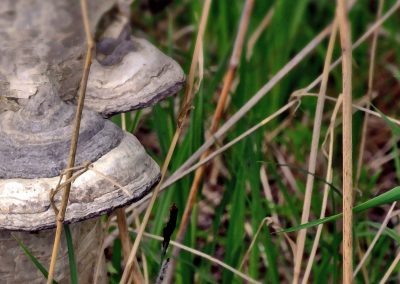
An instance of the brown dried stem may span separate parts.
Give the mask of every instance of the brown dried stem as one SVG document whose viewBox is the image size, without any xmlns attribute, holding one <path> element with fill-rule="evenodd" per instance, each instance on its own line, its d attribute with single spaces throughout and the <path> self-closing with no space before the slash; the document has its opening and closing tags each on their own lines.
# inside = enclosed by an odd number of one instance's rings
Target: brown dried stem
<svg viewBox="0 0 400 284">
<path fill-rule="evenodd" d="M 379 283 L 379 284 L 383 284 L 387 283 L 387 281 L 390 276 L 390 275 L 396 267 L 400 260 L 400 252 L 399 252 L 394 260 L 388 269 L 385 273 L 384 275 Z"/>
<path fill-rule="evenodd" d="M 319 146 L 320 134 L 325 98 L 324 96 L 326 92 L 329 75 L 329 68 L 331 63 L 337 28 L 337 23 L 334 21 L 324 65 L 323 76 L 318 97 L 313 130 L 312 139 L 308 169 L 309 174 L 307 176 L 305 196 L 304 199 L 302 216 L 301 221 L 302 224 L 308 222 L 310 211 L 311 201 L 313 188 L 317 157 Z M 300 275 L 302 259 L 303 257 L 306 234 L 307 230 L 300 230 L 297 236 L 296 245 L 296 250 L 293 283 L 298 283 Z"/>
<path fill-rule="evenodd" d="M 146 211 L 142 222 L 138 230 L 138 233 L 129 256 L 127 263 L 120 281 L 120 283 L 127 283 L 134 263 L 135 257 L 146 226 L 150 217 L 151 212 L 167 171 L 171 159 L 179 138 L 182 132 L 182 128 L 188 117 L 191 107 L 193 99 L 195 94 L 194 89 L 195 72 L 199 62 L 199 58 L 201 51 L 203 38 L 211 4 L 211 0 L 205 0 L 201 18 L 191 65 L 188 79 L 182 104 L 181 111 L 178 118 L 177 127 L 174 135 L 161 171 L 161 177 L 160 181 L 154 190 L 151 197 L 149 205 Z"/>
<path fill-rule="evenodd" d="M 345 6 L 345 0 L 337 0 L 337 8 L 336 13 L 339 26 L 341 44 L 343 61 L 342 60 L 343 100 L 343 158 L 343 283 L 352 283 L 353 275 L 352 230 L 352 218 L 353 214 L 352 210 L 353 200 L 353 184 L 352 175 L 353 171 L 352 166 L 352 55 L 351 34 L 346 7 Z"/>
<path fill-rule="evenodd" d="M 373 33 L 371 50 L 370 57 L 369 73 L 368 84 L 367 96 L 368 102 L 366 108 L 370 109 L 370 106 L 372 101 L 374 72 L 375 70 L 375 59 L 376 55 L 377 41 L 379 33 L 379 29 L 376 29 L 374 33 Z M 362 129 L 360 144 L 359 149 L 359 153 L 357 163 L 355 182 L 355 188 L 358 189 L 364 155 L 365 149 L 366 137 L 368 126 L 369 117 L 369 113 L 365 113 Z M 380 0 L 377 11 L 376 19 L 379 20 L 382 14 L 383 7 L 384 1 Z M 361 259 L 360 263 L 363 263 L 363 259 L 367 258 L 363 253 L 358 241 L 356 240 L 357 251 Z M 366 283 L 368 283 L 367 269 L 363 266 L 361 266 L 363 276 Z M 357 274 L 357 270 L 353 273 Z"/>
<path fill-rule="evenodd" d="M 378 231 L 368 248 L 366 252 L 363 256 L 356 268 L 353 274 L 353 278 L 355 278 L 355 277 L 359 271 L 364 266 L 365 262 L 375 246 L 380 236 L 381 236 L 389 221 L 393 216 L 392 213 L 397 203 L 397 201 L 396 201 L 392 203 L 392 204 L 386 215 L 386 216 L 381 225 Z"/>
<path fill-rule="evenodd" d="M 244 132 L 217 150 L 213 152 L 208 156 L 204 159 L 195 164 L 179 174 L 173 182 L 174 182 L 194 171 L 198 168 L 204 165 L 223 152 L 250 135 L 283 113 L 296 105 L 298 106 L 300 103 L 300 99 L 294 99 L 272 114 L 261 121 Z"/>
<path fill-rule="evenodd" d="M 212 136 L 218 128 L 226 103 L 227 98 L 240 60 L 243 45 L 254 3 L 254 0 L 247 0 L 244 6 L 232 54 L 230 59 L 228 71 L 225 74 L 223 87 L 213 116 L 211 126 L 209 131 Z M 205 166 L 201 166 L 196 170 L 193 182 L 189 194 L 181 222 L 176 237 L 177 242 L 182 243 L 185 234 L 192 209 L 195 202 L 198 190 L 201 184 L 202 179 L 205 170 Z M 174 247 L 172 251 L 172 259 L 169 265 L 164 279 L 164 283 L 170 283 L 176 266 L 176 260 L 180 251 L 179 247 Z M 200 160 L 204 160 L 209 155 L 210 151 L 208 150 L 201 156 Z"/>
<path fill-rule="evenodd" d="M 131 243 L 128 228 L 125 209 L 123 208 L 117 208 L 116 211 L 117 222 L 123 253 L 123 262 L 125 266 L 128 261 L 131 247 Z M 144 279 L 137 261 L 135 258 L 134 264 L 134 268 L 132 274 L 133 275 L 134 283 L 143 283 Z M 126 114 L 122 112 L 121 117 L 121 126 L 122 130 L 126 131 Z"/>
<path fill-rule="evenodd" d="M 372 99 L 373 89 L 373 83 L 375 67 L 375 60 L 376 54 L 377 40 L 379 33 L 379 29 L 376 29 L 373 34 L 372 41 L 369 70 L 368 87 L 367 94 L 368 102 L 367 107 L 369 110 Z M 359 153 L 357 164 L 357 169 L 355 181 L 355 187 L 358 188 L 359 179 L 360 179 L 362 165 L 365 147 L 366 135 L 367 130 L 368 126 L 369 115 L 367 112 L 364 117 L 360 144 Z M 384 0 L 380 0 L 376 18 L 379 20 L 382 13 Z"/>
<path fill-rule="evenodd" d="M 326 177 L 326 183 L 324 187 L 324 190 L 320 215 L 320 218 L 324 218 L 325 216 L 328 200 L 328 196 L 330 191 L 330 187 L 327 183 L 332 183 L 333 173 L 333 169 L 332 165 L 333 161 L 334 134 L 336 118 L 342 103 L 342 95 L 339 95 L 338 99 L 332 114 L 331 119 L 330 125 L 324 140 L 322 147 L 324 154 L 327 158 L 328 161 Z M 320 238 L 322 232 L 323 224 L 322 224 L 317 227 L 317 230 L 310 255 L 302 281 L 302 284 L 309 283 L 309 276 L 311 272 L 312 265 L 314 261 Z M 329 137 L 328 153 L 326 153 L 324 146 L 328 138 Z"/>
<path fill-rule="evenodd" d="M 71 139 L 71 145 L 69 155 L 68 168 L 73 168 L 75 163 L 75 159 L 81 119 L 85 96 L 88 77 L 90 69 L 94 44 L 90 31 L 87 4 L 86 0 L 80 0 L 83 22 L 87 44 L 86 55 L 82 79 L 80 84 L 78 104 L 74 124 L 74 128 Z M 63 223 L 67 206 L 71 187 L 71 183 L 66 185 L 64 190 L 60 209 L 57 218 L 57 225 L 51 260 L 47 282 L 49 284 L 53 282 L 56 263 L 60 242 Z M 72 177 L 73 171 L 69 170 L 66 175 L 66 181 Z"/>
</svg>

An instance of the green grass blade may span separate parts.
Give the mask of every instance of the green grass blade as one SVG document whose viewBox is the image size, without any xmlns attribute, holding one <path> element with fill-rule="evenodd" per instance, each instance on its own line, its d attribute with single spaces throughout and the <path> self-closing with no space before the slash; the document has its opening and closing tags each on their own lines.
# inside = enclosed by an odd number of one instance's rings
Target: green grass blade
<svg viewBox="0 0 400 284">
<path fill-rule="evenodd" d="M 40 262 L 30 251 L 16 236 L 12 235 L 12 236 L 16 241 L 25 254 L 31 261 L 35 266 L 43 275 L 47 280 L 48 277 L 48 272 L 47 270 Z M 58 283 L 54 280 L 53 279 L 53 284 L 57 284 Z"/>
<path fill-rule="evenodd" d="M 139 123 L 141 117 L 142 111 L 143 110 L 139 110 L 135 112 L 133 120 L 130 127 L 128 128 L 130 133 L 133 133 L 136 129 Z"/>
<path fill-rule="evenodd" d="M 366 210 L 386 204 L 392 203 L 392 202 L 400 200 L 400 186 L 398 186 L 394 188 L 367 201 L 354 207 L 353 210 L 356 213 L 362 212 Z"/>
<path fill-rule="evenodd" d="M 372 232 L 367 230 L 368 226 L 373 228 L 377 231 L 379 230 L 382 224 L 377 222 L 367 221 L 363 221 L 357 226 L 358 231 L 362 232 L 357 235 L 360 236 L 365 236 L 374 237 L 376 233 L 376 232 Z M 396 231 L 396 230 L 386 227 L 383 231 L 382 235 L 385 236 L 385 235 L 389 237 L 395 241 L 395 242 L 400 243 L 400 236 Z"/>
<path fill-rule="evenodd" d="M 67 245 L 68 251 L 69 266 L 70 270 L 70 275 L 71 283 L 74 284 L 78 284 L 78 275 L 77 268 L 74 251 L 73 242 L 71 233 L 70 229 L 68 225 L 64 225 L 64 228 Z"/>
<path fill-rule="evenodd" d="M 342 213 L 340 213 L 335 215 L 334 215 L 320 219 L 306 223 L 301 225 L 288 228 L 278 232 L 279 233 L 284 233 L 293 232 L 312 227 L 332 221 L 339 219 L 342 215 Z"/>
<path fill-rule="evenodd" d="M 299 167 L 293 166 L 289 164 L 284 164 L 276 163 L 276 165 L 283 167 L 287 167 L 291 169 L 294 169 L 300 172 L 305 174 L 314 176 L 315 180 L 320 181 L 325 184 L 326 184 L 336 193 L 341 197 L 342 197 L 342 194 L 340 190 L 331 183 L 327 182 L 324 178 L 308 171 Z"/>
<path fill-rule="evenodd" d="M 376 111 L 380 114 L 383 119 L 390 128 L 393 134 L 398 137 L 399 135 L 400 137 L 400 127 L 398 126 L 393 122 L 383 113 L 377 108 L 376 107 L 372 105 L 372 106 L 375 110 Z"/>
<path fill-rule="evenodd" d="M 369 209 L 400 200 L 400 187 L 396 187 L 392 189 L 363 203 L 358 205 L 353 208 L 353 213 L 359 213 Z M 340 213 L 335 215 L 309 222 L 301 225 L 288 228 L 279 232 L 280 233 L 288 232 L 292 232 L 316 226 L 321 224 L 339 219 L 343 215 Z"/>
</svg>

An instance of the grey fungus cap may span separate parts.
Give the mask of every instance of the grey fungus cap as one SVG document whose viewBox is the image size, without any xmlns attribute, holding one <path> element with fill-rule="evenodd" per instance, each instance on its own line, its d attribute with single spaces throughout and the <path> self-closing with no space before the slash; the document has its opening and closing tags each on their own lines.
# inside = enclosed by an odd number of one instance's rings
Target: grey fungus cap
<svg viewBox="0 0 400 284">
<path fill-rule="evenodd" d="M 69 202 L 65 218 L 65 223 L 72 223 L 110 212 L 116 208 L 130 204 L 145 196 L 159 180 L 160 174 L 158 165 L 148 156 L 139 142 L 133 135 L 124 134 L 119 145 L 101 157 L 93 163 L 93 168 L 103 175 L 99 175 L 93 171 L 89 170 L 77 178 L 72 185 Z M 50 190 L 55 188 L 58 182 L 58 177 L 45 178 L 25 179 L 20 178 L 4 179 L 0 180 L 0 229 L 34 231 L 55 227 L 55 214 L 51 206 L 49 196 Z M 116 187 L 108 178 L 116 179 L 123 188 Z M 60 199 L 58 198 L 55 203 L 59 205 Z"/>
</svg>

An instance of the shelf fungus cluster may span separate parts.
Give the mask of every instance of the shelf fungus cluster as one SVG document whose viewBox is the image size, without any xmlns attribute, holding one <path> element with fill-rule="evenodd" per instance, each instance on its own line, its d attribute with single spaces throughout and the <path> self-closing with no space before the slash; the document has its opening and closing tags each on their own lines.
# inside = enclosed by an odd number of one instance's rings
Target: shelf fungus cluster
<svg viewBox="0 0 400 284">
<path fill-rule="evenodd" d="M 66 168 L 76 107 L 75 103 L 82 75 L 86 44 L 79 1 L 51 0 L 8 0 L 0 2 L 0 223 L 0 277 L 3 283 L 43 283 L 43 277 L 23 252 L 14 238 L 21 240 L 44 266 L 48 267 L 54 236 L 56 217 L 50 199 L 50 192 L 58 185 L 60 173 Z M 106 118 L 112 115 L 146 107 L 176 93 L 184 83 L 185 77 L 179 65 L 161 52 L 146 40 L 132 36 L 128 24 L 129 15 L 126 1 L 90 0 L 88 4 L 91 31 L 96 37 L 96 50 L 89 75 L 75 165 L 91 164 L 91 168 L 81 174 L 73 181 L 64 223 L 70 224 L 77 258 L 80 283 L 92 283 L 96 263 L 102 257 L 98 255 L 102 234 L 98 216 L 139 200 L 149 193 L 160 177 L 159 167 L 147 154 L 137 139 L 132 135 L 123 131 Z M 55 277 L 61 283 L 69 281 L 69 271 L 65 243 L 62 241 Z M 59 206 L 61 199 L 59 194 L 55 196 L 55 205 Z M 100 282 L 106 282 L 105 277 L 100 276 Z"/>
</svg>

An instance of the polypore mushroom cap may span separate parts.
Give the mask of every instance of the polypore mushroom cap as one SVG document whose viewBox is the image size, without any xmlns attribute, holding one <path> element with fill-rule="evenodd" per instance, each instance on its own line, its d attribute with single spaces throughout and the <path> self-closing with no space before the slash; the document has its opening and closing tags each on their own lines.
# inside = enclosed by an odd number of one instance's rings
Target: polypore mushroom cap
<svg viewBox="0 0 400 284">
<path fill-rule="evenodd" d="M 173 60 L 169 57 L 165 55 L 145 39 L 130 36 L 130 30 L 124 18 L 117 18 L 106 30 L 99 40 L 97 47 L 97 56 L 98 60 L 93 61 L 86 91 L 86 106 L 107 117 L 117 113 L 129 111 L 150 106 L 159 101 L 173 94 L 180 90 L 185 80 L 184 74 L 180 66 Z"/>
<path fill-rule="evenodd" d="M 104 66 L 98 61 L 93 62 L 87 87 L 87 92 L 85 102 L 88 107 L 103 115 L 104 117 L 108 117 L 116 113 L 125 112 L 150 106 L 161 100 L 174 94 L 181 89 L 185 79 L 184 73 L 178 64 L 162 53 L 145 39 L 136 38 L 132 37 L 130 41 L 132 43 L 134 50 L 126 54 L 120 63 L 112 66 Z"/>
<path fill-rule="evenodd" d="M 65 223 L 72 223 L 110 212 L 119 207 L 125 206 L 143 198 L 159 180 L 160 176 L 159 167 L 147 154 L 139 142 L 133 135 L 125 133 L 119 145 L 93 163 L 94 172 L 90 169 L 77 178 L 72 185 L 69 201 L 65 217 Z M 55 227 L 55 214 L 51 206 L 49 196 L 50 190 L 56 188 L 59 177 L 28 179 L 16 178 L 0 180 L 0 229 L 34 231 Z M 59 206 L 60 201 L 58 197 L 55 204 Z M 112 180 L 118 181 L 117 187 Z"/>
<path fill-rule="evenodd" d="M 63 102 L 56 94 L 52 94 L 51 90 L 42 87 L 39 93 L 29 98 L 24 106 L 16 112 L 6 111 L 0 114 L 0 153 L 2 158 L 0 162 L 0 178 L 36 178 L 57 176 L 67 165 L 71 135 L 73 128 L 73 123 L 76 107 Z M 111 122 L 101 118 L 98 114 L 91 111 L 84 111 L 81 121 L 80 134 L 76 159 L 77 164 L 81 164 L 87 161 L 91 162 L 96 160 L 119 144 L 123 136 L 122 131 Z"/>
</svg>

